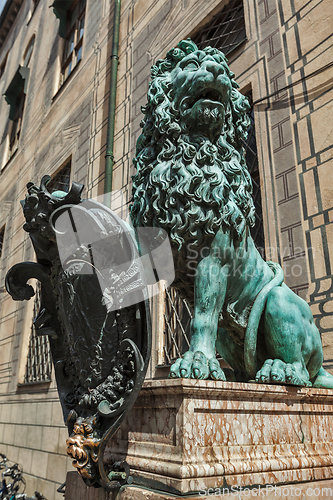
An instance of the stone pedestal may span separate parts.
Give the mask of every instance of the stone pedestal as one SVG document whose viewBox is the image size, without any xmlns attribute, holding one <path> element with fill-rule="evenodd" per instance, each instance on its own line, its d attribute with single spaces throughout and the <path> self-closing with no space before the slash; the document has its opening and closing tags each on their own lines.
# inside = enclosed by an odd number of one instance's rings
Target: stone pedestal
<svg viewBox="0 0 333 500">
<path fill-rule="evenodd" d="M 140 477 L 150 481 L 155 489 L 169 488 L 175 494 L 186 495 L 194 491 L 204 499 L 206 491 L 212 492 L 217 488 L 238 488 L 307 482 L 312 486 L 315 481 L 333 478 L 333 390 L 225 382 L 173 379 L 146 381 L 135 405 L 108 446 L 106 453 L 106 460 L 127 460 L 134 478 Z"/>
</svg>

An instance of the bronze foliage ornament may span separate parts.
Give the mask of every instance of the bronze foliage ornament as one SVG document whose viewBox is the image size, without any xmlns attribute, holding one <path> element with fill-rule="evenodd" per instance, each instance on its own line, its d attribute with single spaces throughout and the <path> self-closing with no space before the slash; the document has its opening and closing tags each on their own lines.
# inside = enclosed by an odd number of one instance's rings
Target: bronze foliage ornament
<svg viewBox="0 0 333 500">
<path fill-rule="evenodd" d="M 34 294 L 33 287 L 26 282 L 35 277 L 41 284 L 41 306 L 34 323 L 37 335 L 49 335 L 56 380 L 65 422 L 68 427 L 67 452 L 87 485 L 111 489 L 118 488 L 130 480 L 128 465 L 124 462 L 108 466 L 103 463 L 104 448 L 135 401 L 144 380 L 151 350 L 151 330 L 146 279 L 133 229 L 102 204 L 91 200 L 81 201 L 82 185 L 74 182 L 69 193 L 58 191 L 49 194 L 47 187 L 50 177 L 44 176 L 39 187 L 32 183 L 27 184 L 28 194 L 22 203 L 25 219 L 24 230 L 29 233 L 38 261 L 15 264 L 8 272 L 6 278 L 6 288 L 14 300 L 29 300 Z"/>
</svg>

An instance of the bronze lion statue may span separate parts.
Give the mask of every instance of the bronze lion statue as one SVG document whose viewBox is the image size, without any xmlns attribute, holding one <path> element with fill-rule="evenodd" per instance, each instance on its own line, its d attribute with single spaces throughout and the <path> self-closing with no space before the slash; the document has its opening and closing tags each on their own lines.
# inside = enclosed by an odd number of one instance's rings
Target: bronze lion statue
<svg viewBox="0 0 333 500">
<path fill-rule="evenodd" d="M 247 136 L 249 104 L 247 98 L 240 93 L 224 54 L 211 46 L 201 50 L 190 40 L 183 40 L 152 67 L 147 104 L 142 109 L 145 116 L 141 124 L 143 130 L 137 142 L 135 164 L 137 172 L 133 179 L 133 200 L 131 214 L 134 225 L 160 227 L 168 232 L 173 252 L 176 276 L 173 285 L 194 308 L 194 316 L 191 325 L 191 342 L 189 351 L 172 365 L 169 376 L 202 379 L 226 380 L 216 356 L 216 350 L 234 371 L 234 381 L 255 380 L 262 383 L 285 383 L 294 385 L 333 388 L 333 377 L 322 368 L 323 354 L 320 335 L 315 325 L 309 306 L 283 283 L 283 272 L 280 265 L 264 261 L 255 246 L 249 230 L 254 223 L 254 207 L 252 197 L 252 182 L 246 164 L 242 142 Z"/>
</svg>

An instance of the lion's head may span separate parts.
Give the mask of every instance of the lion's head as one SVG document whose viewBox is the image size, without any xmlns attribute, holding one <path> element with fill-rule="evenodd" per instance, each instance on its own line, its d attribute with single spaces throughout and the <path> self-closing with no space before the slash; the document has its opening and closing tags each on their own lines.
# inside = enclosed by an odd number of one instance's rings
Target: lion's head
<svg viewBox="0 0 333 500">
<path fill-rule="evenodd" d="M 133 203 L 131 211 L 133 221 L 136 226 L 160 226 L 168 231 L 175 253 L 188 246 L 200 248 L 223 225 L 232 229 L 236 239 L 242 237 L 246 226 L 254 224 L 254 208 L 252 198 L 252 183 L 243 155 L 242 139 L 246 138 L 249 121 L 247 114 L 249 107 L 248 100 L 238 90 L 238 84 L 233 80 L 234 75 L 228 67 L 226 57 L 219 50 L 209 47 L 201 50 L 190 40 L 184 40 L 168 53 L 166 59 L 160 60 L 152 67 L 147 104 L 142 109 L 145 116 L 141 124 L 143 130 L 137 142 L 135 164 L 137 172 L 133 179 Z"/>
</svg>

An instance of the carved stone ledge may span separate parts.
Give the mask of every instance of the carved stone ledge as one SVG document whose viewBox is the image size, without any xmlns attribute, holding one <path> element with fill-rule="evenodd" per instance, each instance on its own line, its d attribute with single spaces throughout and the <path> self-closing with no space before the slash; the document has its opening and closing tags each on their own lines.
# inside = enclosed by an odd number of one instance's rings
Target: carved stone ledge
<svg viewBox="0 0 333 500">
<path fill-rule="evenodd" d="M 134 406 L 106 448 L 106 461 L 125 460 L 130 466 L 134 484 L 141 480 L 148 485 L 154 483 L 156 489 L 167 489 L 171 492 L 184 494 L 224 486 L 274 485 L 283 483 L 317 481 L 333 477 L 333 438 L 331 431 L 333 424 L 333 390 L 215 381 L 205 381 L 182 379 L 146 381 Z"/>
</svg>

